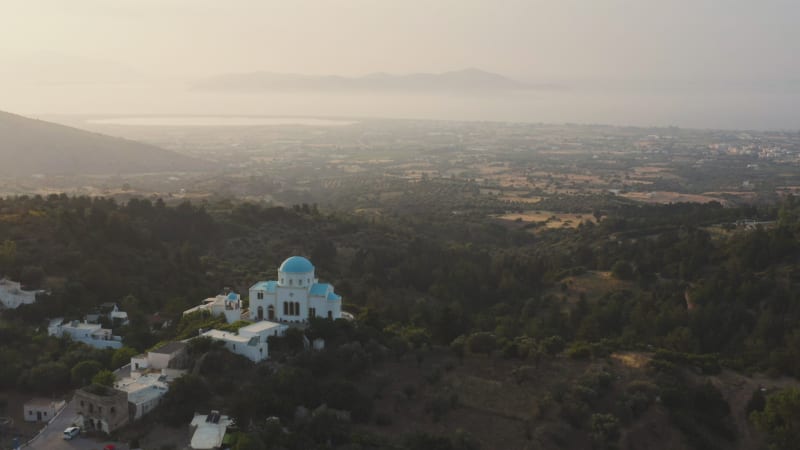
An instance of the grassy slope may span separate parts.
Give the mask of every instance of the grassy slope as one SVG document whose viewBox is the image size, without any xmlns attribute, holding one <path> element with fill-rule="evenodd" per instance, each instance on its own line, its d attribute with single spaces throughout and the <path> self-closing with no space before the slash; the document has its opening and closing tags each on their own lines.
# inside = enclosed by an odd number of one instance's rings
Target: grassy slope
<svg viewBox="0 0 800 450">
<path fill-rule="evenodd" d="M 203 168 L 204 164 L 200 161 L 150 145 L 128 140 L 106 136 L 48 122 L 36 120 L 0 111 L 0 176 L 25 176 L 33 174 L 109 174 L 175 171 L 190 171 Z"/>
</svg>

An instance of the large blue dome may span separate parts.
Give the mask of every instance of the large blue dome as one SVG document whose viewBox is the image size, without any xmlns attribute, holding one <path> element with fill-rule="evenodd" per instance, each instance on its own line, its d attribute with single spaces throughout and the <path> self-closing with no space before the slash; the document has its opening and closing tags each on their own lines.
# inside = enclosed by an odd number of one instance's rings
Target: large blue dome
<svg viewBox="0 0 800 450">
<path fill-rule="evenodd" d="M 292 256 L 284 261 L 279 268 L 279 272 L 292 273 L 309 273 L 314 271 L 314 267 L 310 261 L 307 258 L 299 256 Z"/>
</svg>

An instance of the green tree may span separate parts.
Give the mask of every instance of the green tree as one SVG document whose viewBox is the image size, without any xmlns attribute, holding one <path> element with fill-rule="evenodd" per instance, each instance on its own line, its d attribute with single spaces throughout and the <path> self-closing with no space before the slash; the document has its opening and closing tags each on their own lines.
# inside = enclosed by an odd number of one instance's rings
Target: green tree
<svg viewBox="0 0 800 450">
<path fill-rule="evenodd" d="M 285 342 L 288 349 L 293 352 L 298 352 L 303 350 L 304 346 L 303 332 L 297 328 L 290 328 L 286 330 L 284 337 Z"/>
<path fill-rule="evenodd" d="M 450 344 L 450 350 L 458 357 L 460 361 L 464 361 L 463 360 L 465 349 L 466 337 L 462 335 L 455 338 Z"/>
<path fill-rule="evenodd" d="M 497 343 L 494 335 L 487 332 L 477 332 L 470 335 L 467 341 L 467 345 L 471 352 L 476 353 L 486 353 L 489 357 L 497 347 Z"/>
<path fill-rule="evenodd" d="M 44 279 L 44 272 L 42 268 L 37 266 L 24 266 L 20 274 L 20 283 L 27 289 L 36 289 L 40 288 Z"/>
<path fill-rule="evenodd" d="M 164 421 L 168 424 L 175 427 L 184 426 L 192 417 L 194 412 L 201 409 L 209 396 L 209 390 L 202 378 L 194 375 L 184 375 L 173 382 L 170 386 L 170 388 L 163 398 L 161 409 Z"/>
<path fill-rule="evenodd" d="M 95 375 L 103 369 L 102 365 L 98 362 L 93 360 L 88 360 L 86 361 L 82 361 L 76 364 L 71 370 L 71 378 L 73 386 L 81 387 L 90 383 Z"/>
<path fill-rule="evenodd" d="M 9 240 L 4 240 L 0 245 L 0 272 L 6 272 L 11 270 L 14 265 L 16 261 L 17 249 L 16 242 Z"/>
<path fill-rule="evenodd" d="M 112 371 L 106 370 L 101 370 L 95 374 L 92 378 L 92 383 L 100 385 L 109 387 L 113 387 L 115 380 L 116 382 L 116 377 Z"/>
<path fill-rule="evenodd" d="M 613 414 L 593 414 L 591 417 L 591 435 L 595 448 L 615 448 L 620 435 L 619 428 L 619 421 Z"/>
<path fill-rule="evenodd" d="M 112 368 L 116 369 L 121 367 L 129 363 L 132 357 L 137 355 L 138 353 L 135 349 L 128 347 L 122 347 L 116 350 L 115 350 L 112 356 L 111 363 Z"/>
<path fill-rule="evenodd" d="M 766 434 L 770 449 L 776 450 L 795 449 L 800 441 L 800 388 L 791 387 L 772 394 L 767 397 L 766 405 L 763 411 L 755 411 L 751 413 L 750 417 L 758 429 Z"/>
<path fill-rule="evenodd" d="M 27 378 L 28 387 L 33 390 L 39 392 L 46 392 L 50 393 L 59 391 L 67 388 L 70 380 L 70 372 L 65 364 L 58 362 L 48 362 L 43 364 L 36 366 L 31 369 Z"/>
<path fill-rule="evenodd" d="M 633 278 L 633 269 L 629 263 L 625 261 L 620 260 L 615 263 L 612 267 L 611 271 L 613 276 L 618 279 L 623 280 L 629 280 Z"/>
</svg>

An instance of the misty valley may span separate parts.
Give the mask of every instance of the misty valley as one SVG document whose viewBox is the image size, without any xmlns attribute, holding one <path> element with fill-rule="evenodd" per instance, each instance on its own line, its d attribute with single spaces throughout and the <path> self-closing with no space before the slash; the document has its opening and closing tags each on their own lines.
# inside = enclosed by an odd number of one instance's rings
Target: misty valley
<svg viewBox="0 0 800 450">
<path fill-rule="evenodd" d="M 778 402 L 789 402 L 799 387 L 797 308 L 800 203 L 793 196 L 800 186 L 800 133 L 415 120 L 311 119 L 274 117 L 50 117 L 65 125 L 4 114 L 0 267 L 5 308 L 2 317 L 0 400 L 12 424 L 3 428 L 2 445 L 33 437 L 37 426 L 21 415 L 26 397 L 55 398 L 88 438 L 105 435 L 134 448 L 181 448 L 199 444 L 185 434 L 195 414 L 219 411 L 229 448 L 756 448 L 784 433 L 775 428 Z M 304 290 L 283 284 L 290 259 L 302 257 L 342 306 L 326 316 L 325 305 L 285 302 L 281 288 L 294 295 Z M 133 412 L 123 423 L 75 406 L 78 402 L 110 402 L 110 392 L 125 392 Z M 257 344 L 245 337 L 256 324 L 274 324 L 276 332 Z M 159 370 L 156 356 L 165 347 L 181 349 L 176 363 Z M 71 332 L 107 330 L 110 341 L 87 341 Z M 260 355 L 248 353 L 246 345 L 263 345 Z M 144 398 L 138 389 L 164 389 Z"/>
<path fill-rule="evenodd" d="M 0 450 L 797 450 L 800 446 L 800 100 L 800 2 L 707 0 L 506 0 L 234 0 L 3 0 L 0 4 Z"/>
</svg>

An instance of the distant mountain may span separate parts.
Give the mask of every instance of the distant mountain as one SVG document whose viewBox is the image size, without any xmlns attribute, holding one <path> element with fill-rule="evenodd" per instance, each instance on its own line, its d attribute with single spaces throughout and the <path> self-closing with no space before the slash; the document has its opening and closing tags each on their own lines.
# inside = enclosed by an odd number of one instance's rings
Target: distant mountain
<svg viewBox="0 0 800 450">
<path fill-rule="evenodd" d="M 501 91 L 527 90 L 538 88 L 497 74 L 475 69 L 466 69 L 435 74 L 429 73 L 419 73 L 404 75 L 395 75 L 383 73 L 375 73 L 360 77 L 326 76 L 317 76 L 263 72 L 225 74 L 206 79 L 194 85 L 194 89 L 220 91 L 387 91 L 426 92 L 431 93 Z"/>
<path fill-rule="evenodd" d="M 25 176 L 35 174 L 119 174 L 198 170 L 206 167 L 204 162 L 150 145 L 81 130 L 49 122 L 42 121 L 0 111 L 0 176 Z"/>
</svg>

